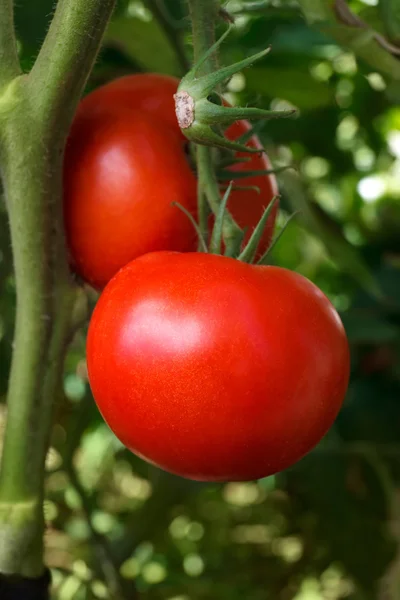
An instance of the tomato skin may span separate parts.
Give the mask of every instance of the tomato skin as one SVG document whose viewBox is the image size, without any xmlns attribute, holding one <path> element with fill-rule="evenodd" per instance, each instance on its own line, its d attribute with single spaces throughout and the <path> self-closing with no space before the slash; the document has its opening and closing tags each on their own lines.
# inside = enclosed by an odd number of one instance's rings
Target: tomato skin
<svg viewBox="0 0 400 600">
<path fill-rule="evenodd" d="M 285 469 L 313 448 L 332 425 L 344 398 L 349 376 L 349 350 L 343 326 L 332 304 L 315 285 L 300 275 L 279 267 L 248 265 L 229 258 L 209 254 L 160 252 L 150 254 L 130 263 L 116 275 L 103 292 L 93 314 L 88 333 L 87 354 L 89 381 L 99 410 L 114 433 L 131 451 L 166 470 L 190 479 L 216 481 L 257 479 Z"/>
<path fill-rule="evenodd" d="M 194 229 L 188 218 L 173 202 L 178 202 L 194 215 L 196 214 L 196 179 L 187 162 L 181 140 L 170 130 L 159 123 L 154 123 L 151 115 L 140 110 L 97 111 L 89 112 L 85 109 L 78 111 L 68 141 L 64 163 L 64 217 L 68 244 L 74 269 L 83 279 L 101 290 L 116 272 L 134 258 L 151 251 L 164 250 L 188 251 L 196 249 L 197 241 Z"/>
<path fill-rule="evenodd" d="M 83 98 L 80 104 L 80 110 L 90 113 L 97 110 L 120 110 L 120 108 L 126 108 L 148 112 L 160 122 L 168 125 L 181 139 L 185 139 L 179 128 L 175 113 L 175 102 L 173 96 L 176 93 L 180 80 L 172 76 L 155 73 L 137 73 L 120 77 L 98 88 Z"/>
</svg>

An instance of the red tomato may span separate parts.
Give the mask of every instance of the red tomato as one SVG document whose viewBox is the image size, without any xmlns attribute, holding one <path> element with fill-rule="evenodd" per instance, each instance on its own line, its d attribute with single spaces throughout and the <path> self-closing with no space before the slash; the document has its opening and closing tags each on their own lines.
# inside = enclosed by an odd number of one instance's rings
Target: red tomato
<svg viewBox="0 0 400 600">
<path fill-rule="evenodd" d="M 121 107 L 143 110 L 150 113 L 153 117 L 157 117 L 157 121 L 161 121 L 169 125 L 181 138 L 185 138 L 179 128 L 175 113 L 175 104 L 173 96 L 176 92 L 180 81 L 172 76 L 154 73 L 140 73 L 120 77 L 98 88 L 86 96 L 81 102 L 81 110 L 89 112 L 94 110 L 114 108 L 118 111 Z"/>
<path fill-rule="evenodd" d="M 349 377 L 349 350 L 342 323 L 331 303 L 315 285 L 300 275 L 282 268 L 267 266 L 253 266 L 228 258 L 209 254 L 161 252 L 150 254 L 130 263 L 115 276 L 101 295 L 90 324 L 87 346 L 89 380 L 97 404 L 104 418 L 119 439 L 133 452 L 164 469 L 188 478 L 200 480 L 249 480 L 267 476 L 290 466 L 316 445 L 332 424 L 343 401 Z"/>
<path fill-rule="evenodd" d="M 259 175 L 236 180 L 238 186 L 255 186 L 259 188 L 259 193 L 255 190 L 236 190 L 231 193 L 228 204 L 228 208 L 235 220 L 242 229 L 247 228 L 244 243 L 248 241 L 255 227 L 261 218 L 265 210 L 272 200 L 278 193 L 277 181 L 274 175 Z M 246 157 L 249 161 L 232 166 L 230 170 L 242 172 L 249 171 L 271 170 L 272 166 L 266 154 L 255 154 L 237 153 L 236 157 Z M 278 208 L 278 201 L 270 213 L 264 232 L 258 247 L 257 258 L 261 257 L 271 244 Z M 251 129 L 251 124 L 246 121 L 238 121 L 228 128 L 226 135 L 230 140 L 235 140 Z M 257 136 L 253 136 L 246 145 L 256 148 L 263 148 Z"/>
<path fill-rule="evenodd" d="M 118 111 L 121 107 L 144 110 L 160 121 L 167 124 L 183 139 L 175 114 L 175 106 L 173 96 L 176 92 L 180 81 L 175 77 L 154 73 L 130 75 L 118 78 L 94 91 L 84 98 L 81 104 L 82 110 L 89 112 L 105 108 L 109 109 L 114 107 Z M 276 179 L 273 175 L 267 176 L 260 175 L 248 178 L 237 180 L 238 185 L 245 186 L 255 186 L 259 188 L 260 192 L 249 190 L 233 191 L 228 204 L 228 208 L 241 228 L 248 228 L 245 241 L 249 239 L 264 211 L 278 191 Z M 273 168 L 266 154 L 256 155 L 237 153 L 237 157 L 246 157 L 250 161 L 232 167 L 231 171 L 244 171 L 267 170 Z M 262 255 L 270 244 L 273 233 L 278 207 L 277 203 L 270 216 L 263 236 L 259 246 L 258 256 Z M 251 124 L 247 121 L 238 121 L 229 127 L 226 134 L 229 139 L 235 140 L 250 130 Z M 258 136 L 253 136 L 247 144 L 251 147 L 262 148 Z"/>
<path fill-rule="evenodd" d="M 196 215 L 196 180 L 186 159 L 182 142 L 168 127 L 154 120 L 150 114 L 143 111 L 118 108 L 118 111 L 101 109 L 91 111 L 84 105 L 78 110 L 67 145 L 64 166 L 64 211 L 67 239 L 74 269 L 84 280 L 101 290 L 117 271 L 131 260 L 150 251 L 163 250 L 194 251 L 197 243 L 195 231 L 187 216 L 177 207 L 171 205 L 175 200 Z"/>
</svg>

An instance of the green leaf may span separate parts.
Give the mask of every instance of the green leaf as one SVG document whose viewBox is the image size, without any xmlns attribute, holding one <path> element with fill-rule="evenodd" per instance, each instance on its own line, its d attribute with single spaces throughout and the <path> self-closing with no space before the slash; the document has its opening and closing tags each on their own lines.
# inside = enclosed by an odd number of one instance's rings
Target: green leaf
<svg viewBox="0 0 400 600">
<path fill-rule="evenodd" d="M 145 21 L 136 17 L 122 16 L 115 19 L 111 22 L 105 36 L 105 41 L 114 43 L 122 47 L 125 53 L 141 66 L 145 70 L 176 75 L 178 76 L 180 72 L 180 68 L 175 53 L 161 28 L 155 20 Z"/>
<path fill-rule="evenodd" d="M 246 91 L 271 98 L 277 98 L 285 100 L 302 110 L 311 110 L 335 104 L 335 89 L 324 82 L 320 82 L 313 78 L 309 71 L 308 67 L 295 68 L 285 67 L 266 67 L 254 67 L 247 70 L 245 74 L 246 80 Z"/>
</svg>

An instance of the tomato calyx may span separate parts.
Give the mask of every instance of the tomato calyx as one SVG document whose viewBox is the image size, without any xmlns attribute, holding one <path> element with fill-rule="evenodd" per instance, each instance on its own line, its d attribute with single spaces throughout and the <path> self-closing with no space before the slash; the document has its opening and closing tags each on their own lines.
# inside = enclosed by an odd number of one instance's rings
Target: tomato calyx
<svg viewBox="0 0 400 600">
<path fill-rule="evenodd" d="M 245 246 L 242 248 L 243 241 L 246 234 L 246 230 L 236 229 L 224 233 L 224 221 L 227 214 L 227 206 L 231 192 L 237 188 L 232 180 L 226 189 L 217 213 L 215 216 L 215 220 L 209 245 L 207 243 L 196 221 L 190 213 L 183 206 L 176 202 L 172 204 L 182 211 L 190 221 L 196 232 L 199 242 L 199 249 L 201 252 L 228 256 L 247 263 L 260 265 L 267 264 L 268 257 L 271 250 L 280 238 L 291 220 L 298 213 L 293 213 L 288 219 L 281 231 L 276 237 L 258 261 L 255 261 L 258 248 L 268 222 L 268 220 L 275 208 L 279 204 L 280 196 L 275 196 L 266 208 L 262 216 Z M 225 245 L 225 250 L 223 253 L 223 242 Z M 249 189 L 244 187 L 240 189 Z M 250 189 L 254 189 L 253 185 Z"/>
<path fill-rule="evenodd" d="M 198 144 L 223 148 L 250 153 L 258 153 L 264 149 L 248 147 L 240 141 L 230 140 L 216 131 L 216 127 L 229 125 L 239 120 L 266 120 L 292 116 L 297 112 L 294 110 L 273 111 L 252 107 L 238 107 L 226 106 L 221 99 L 216 98 L 216 88 L 228 80 L 235 74 L 267 55 L 270 51 L 269 47 L 260 52 L 229 66 L 223 67 L 209 74 L 198 77 L 199 69 L 210 55 L 214 53 L 231 31 L 232 25 L 226 31 L 182 79 L 177 92 L 174 96 L 177 119 L 182 132 L 189 140 Z"/>
</svg>

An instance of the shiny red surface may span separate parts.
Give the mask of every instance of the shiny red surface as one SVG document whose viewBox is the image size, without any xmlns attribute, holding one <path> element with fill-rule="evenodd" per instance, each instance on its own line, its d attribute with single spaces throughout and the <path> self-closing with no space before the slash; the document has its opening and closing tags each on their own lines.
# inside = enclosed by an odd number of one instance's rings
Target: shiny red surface
<svg viewBox="0 0 400 600">
<path fill-rule="evenodd" d="M 81 102 L 81 110 L 88 112 L 101 108 L 113 109 L 117 110 L 121 107 L 143 110 L 170 127 L 183 139 L 185 139 L 179 128 L 175 113 L 175 102 L 173 96 L 177 90 L 179 81 L 176 77 L 155 73 L 137 73 L 120 77 L 98 88 L 86 96 Z"/>
<path fill-rule="evenodd" d="M 83 279 L 99 289 L 103 288 L 113 275 L 131 260 L 150 251 L 163 250 L 187 251 L 196 249 L 197 243 L 196 234 L 188 218 L 173 202 L 177 202 L 196 215 L 196 179 L 187 162 L 182 142 L 177 135 L 161 123 L 156 122 L 148 112 L 126 109 L 107 111 L 100 109 L 91 111 L 81 110 L 76 116 L 67 147 L 64 165 L 64 214 L 68 244 L 74 269 Z"/>
<path fill-rule="evenodd" d="M 300 275 L 282 268 L 250 266 L 228 258 L 206 254 L 152 253 L 132 262 L 119 272 L 102 293 L 90 323 L 87 346 L 89 379 L 96 402 L 105 420 L 121 441 L 135 453 L 167 470 L 188 478 L 203 480 L 249 480 L 266 476 L 287 468 L 314 447 L 332 425 L 344 398 L 349 376 L 349 350 L 344 330 L 338 315 L 329 301 L 315 285 Z"/>
</svg>

